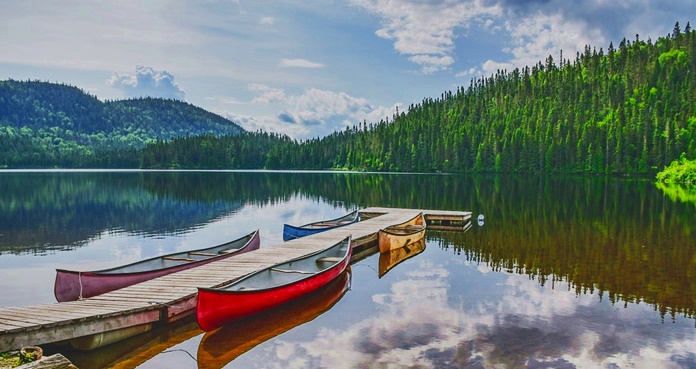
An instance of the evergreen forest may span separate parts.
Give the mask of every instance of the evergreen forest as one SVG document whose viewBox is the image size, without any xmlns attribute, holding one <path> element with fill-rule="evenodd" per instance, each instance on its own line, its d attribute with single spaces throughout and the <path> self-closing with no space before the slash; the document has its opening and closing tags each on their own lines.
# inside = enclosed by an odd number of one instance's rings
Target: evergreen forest
<svg viewBox="0 0 696 369">
<path fill-rule="evenodd" d="M 58 92 L 52 97 L 30 101 L 33 82 L 0 81 L 0 147 L 13 154 L 0 161 L 5 167 L 42 166 L 78 167 L 98 165 L 148 168 L 247 169 L 328 169 L 370 171 L 430 172 L 566 173 L 652 175 L 677 159 L 696 160 L 696 34 L 688 23 L 683 31 L 678 22 L 671 33 L 656 40 L 624 39 L 604 50 L 589 46 L 569 58 L 562 54 L 557 61 L 551 56 L 535 65 L 513 70 L 500 70 L 492 75 L 471 80 L 469 85 L 422 101 L 377 122 L 362 122 L 325 137 L 298 141 L 277 133 L 216 130 L 211 127 L 237 127 L 208 115 L 207 125 L 195 125 L 180 117 L 198 108 L 177 101 L 156 99 L 140 99 L 102 103 L 85 93 L 72 99 L 85 102 L 77 106 Z M 76 94 L 76 89 L 68 86 L 43 84 L 46 89 Z M 110 152 L 109 159 L 94 158 L 99 153 Z M 8 85 L 25 94 L 19 98 Z M 197 116 L 207 116 L 201 111 L 196 111 Z M 27 109 L 25 116 L 16 112 Z"/>
</svg>

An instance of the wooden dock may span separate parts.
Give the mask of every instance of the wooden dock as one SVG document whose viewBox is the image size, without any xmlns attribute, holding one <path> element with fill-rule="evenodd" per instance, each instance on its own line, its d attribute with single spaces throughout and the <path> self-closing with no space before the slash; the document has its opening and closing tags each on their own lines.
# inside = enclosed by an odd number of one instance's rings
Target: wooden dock
<svg viewBox="0 0 696 369">
<path fill-rule="evenodd" d="M 69 340 L 78 349 L 93 349 L 149 330 L 153 324 L 165 324 L 195 313 L 197 287 L 220 287 L 251 272 L 323 249 L 352 234 L 352 246 L 356 251 L 375 241 L 379 230 L 393 224 L 401 223 L 423 211 L 429 229 L 462 230 L 471 217 L 471 212 L 385 208 L 369 208 L 360 211 L 362 221 L 348 226 L 267 247 L 230 258 L 158 278 L 98 296 L 77 301 L 20 307 L 0 308 L 0 352 L 30 346 Z M 352 260 L 358 260 L 365 257 L 365 253 L 355 252 Z"/>
</svg>

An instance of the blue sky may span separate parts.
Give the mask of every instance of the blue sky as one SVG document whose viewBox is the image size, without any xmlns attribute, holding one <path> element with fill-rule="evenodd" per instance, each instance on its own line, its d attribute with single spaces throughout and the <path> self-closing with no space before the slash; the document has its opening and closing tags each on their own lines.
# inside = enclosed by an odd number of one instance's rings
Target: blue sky
<svg viewBox="0 0 696 369">
<path fill-rule="evenodd" d="M 534 64 L 550 55 L 572 57 L 586 45 L 607 48 L 611 40 L 617 45 L 624 38 L 655 39 L 671 32 L 676 21 L 684 28 L 696 10 L 695 0 L 656 1 L 648 0 L 346 0 L 342 1 L 324 0 L 150 0 L 146 1 L 90 0 L 0 0 L 0 79 L 34 79 L 72 84 L 106 101 L 146 95 L 181 99 L 231 119 L 247 129 L 280 132 L 299 139 L 319 137 L 363 121 L 375 122 L 428 97 L 437 97 L 446 91 L 469 85 L 470 79 L 507 69 Z"/>
</svg>

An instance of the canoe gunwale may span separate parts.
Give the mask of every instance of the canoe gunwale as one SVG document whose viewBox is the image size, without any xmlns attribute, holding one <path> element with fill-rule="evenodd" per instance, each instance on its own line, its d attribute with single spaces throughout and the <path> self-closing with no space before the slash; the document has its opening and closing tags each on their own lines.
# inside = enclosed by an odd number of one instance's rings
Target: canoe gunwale
<svg viewBox="0 0 696 369">
<path fill-rule="evenodd" d="M 344 220 L 347 222 L 345 225 L 353 223 L 359 220 L 359 213 L 357 209 L 347 214 L 333 219 L 318 221 L 310 223 L 300 226 L 293 226 L 289 225 L 290 227 L 297 228 L 303 228 L 310 227 L 313 225 L 323 223 L 331 223 L 338 222 Z M 339 226 L 343 226 L 343 224 L 338 224 L 334 226 L 325 227 L 317 228 L 320 229 L 331 229 Z M 310 229 L 316 229 L 315 227 Z"/>
<path fill-rule="evenodd" d="M 421 212 L 412 218 L 404 222 L 386 227 L 378 231 L 385 233 L 389 235 L 398 237 L 403 236 L 409 236 L 417 234 L 424 231 L 427 227 L 423 213 Z M 421 224 L 415 223 L 420 217 L 424 223 Z M 407 227 L 414 227 L 413 231 L 409 231 L 404 228 Z"/>
<path fill-rule="evenodd" d="M 281 289 L 305 280 L 311 278 L 330 272 L 344 263 L 351 253 L 351 236 L 348 236 L 332 246 L 302 256 L 287 260 L 248 274 L 230 283 L 217 287 L 198 287 L 198 291 L 202 291 L 207 292 L 223 294 L 250 294 L 259 293 Z M 282 265 L 288 264 L 300 260 L 310 259 L 335 247 L 339 247 L 346 242 L 348 243 L 346 253 L 337 261 L 330 266 L 322 270 L 315 273 L 308 274 L 304 277 L 286 283 L 275 285 L 271 287 L 254 289 L 232 290 L 226 289 L 231 286 L 242 282 L 247 279 Z"/>
<path fill-rule="evenodd" d="M 398 236 L 396 237 L 403 236 L 410 236 L 422 232 L 426 229 L 426 228 L 425 224 L 423 227 L 407 233 L 405 232 L 396 232 L 385 229 L 380 230 L 380 232 L 382 232 L 392 236 Z"/>
<path fill-rule="evenodd" d="M 384 229 L 388 229 L 394 227 L 403 227 L 409 225 L 420 225 L 415 223 L 414 224 L 410 224 L 416 221 L 417 219 L 422 217 L 423 223 L 422 225 L 424 229 L 426 227 L 426 223 L 424 215 L 421 211 L 420 213 L 417 214 L 417 215 L 410 219 L 401 223 L 395 224 L 387 227 Z"/>
<path fill-rule="evenodd" d="M 360 215 L 359 210 L 355 210 L 345 215 L 334 219 L 317 221 L 299 226 L 291 225 L 287 223 L 283 225 L 283 239 L 286 241 L 304 237 L 309 235 L 323 232 L 353 224 L 360 220 Z M 324 226 L 325 223 L 329 224 L 334 222 L 335 224 Z"/>
<path fill-rule="evenodd" d="M 151 273 L 155 270 L 162 271 L 180 267 L 183 264 L 178 264 L 161 268 L 140 271 L 117 273 L 108 273 L 135 265 L 149 262 L 164 258 L 168 255 L 195 252 L 201 252 L 237 242 L 247 238 L 249 239 L 246 243 L 235 251 L 214 256 L 194 261 L 189 263 L 194 265 L 203 261 L 208 262 L 216 260 L 220 258 L 224 258 L 232 256 L 245 250 L 258 235 L 259 231 L 258 229 L 237 239 L 210 247 L 192 250 L 182 251 L 158 256 L 141 260 L 131 263 L 110 268 L 90 271 L 80 271 L 56 268 L 56 272 L 86 276 L 102 276 L 106 277 L 113 276 L 124 276 L 137 275 Z"/>
<path fill-rule="evenodd" d="M 74 301 L 97 296 L 139 283 L 163 276 L 198 267 L 258 249 L 260 245 L 260 238 L 259 229 L 237 239 L 218 245 L 201 249 L 180 251 L 159 256 L 112 268 L 95 271 L 77 271 L 61 269 L 56 269 L 56 275 L 54 285 L 54 296 L 58 302 Z M 170 256 L 185 255 L 189 252 L 199 252 L 203 250 L 218 251 L 235 248 L 234 252 L 220 254 L 216 256 L 198 259 L 192 262 L 175 262 L 171 264 L 163 258 Z"/>
</svg>

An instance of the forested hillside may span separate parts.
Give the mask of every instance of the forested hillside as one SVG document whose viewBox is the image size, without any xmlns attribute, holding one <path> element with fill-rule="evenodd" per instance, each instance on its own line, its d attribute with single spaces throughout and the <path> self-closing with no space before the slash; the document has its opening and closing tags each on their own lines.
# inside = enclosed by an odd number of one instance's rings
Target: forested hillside
<svg viewBox="0 0 696 369">
<path fill-rule="evenodd" d="M 652 174 L 683 154 L 692 161 L 696 155 L 696 35 L 688 24 L 683 32 L 677 23 L 672 34 L 655 41 L 623 40 L 605 50 L 590 47 L 568 59 L 564 57 L 557 62 L 552 57 L 531 67 L 499 72 L 491 76 L 474 80 L 470 85 L 408 107 L 407 112 L 396 112 L 392 118 L 376 123 L 363 123 L 320 139 L 300 143 L 279 139 L 277 144 L 248 162 L 223 155 L 211 166 L 262 167 L 277 169 L 340 169 L 386 171 L 451 172 L 554 172 L 620 174 Z M 147 148 L 146 166 L 177 165 L 187 167 L 209 167 L 210 163 L 200 161 L 202 150 L 214 147 L 233 152 L 227 145 L 236 145 L 230 140 L 214 142 L 208 138 L 204 146 L 198 137 L 173 144 Z M 263 164 L 257 162 L 259 156 L 266 158 Z"/>
<path fill-rule="evenodd" d="M 187 103 L 175 100 L 148 98 L 103 102 L 79 89 L 68 85 L 34 81 L 8 81 L 0 81 L 0 152 L 4 153 L 0 160 L 0 167 L 71 167 L 100 166 L 135 167 L 139 164 L 140 149 L 150 142 L 190 135 L 236 135 L 244 131 L 239 126 L 228 120 Z"/>
<path fill-rule="evenodd" d="M 606 52 L 588 47 L 572 59 L 561 59 L 558 64 L 550 57 L 534 66 L 508 72 L 500 71 L 492 76 L 474 81 L 469 87 L 445 93 L 438 99 L 426 99 L 420 104 L 409 107 L 408 112 L 395 114 L 393 121 L 359 127 L 301 145 L 301 155 L 317 157 L 317 166 L 375 170 L 535 172 L 644 173 L 661 169 L 684 153 L 688 159 L 695 159 L 696 153 L 696 35 L 688 26 L 683 33 L 677 24 L 672 34 L 655 42 L 623 39 L 616 48 L 612 43 Z M 287 152 L 280 157 L 293 157 Z"/>
</svg>

